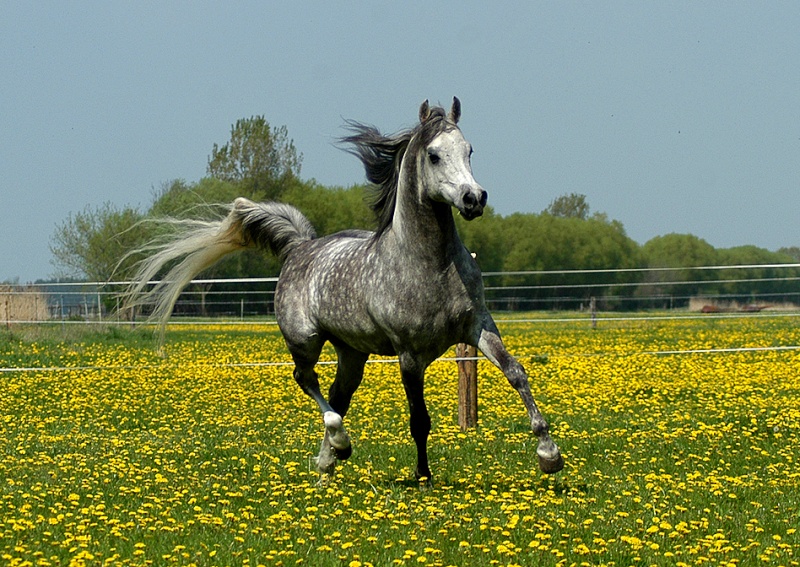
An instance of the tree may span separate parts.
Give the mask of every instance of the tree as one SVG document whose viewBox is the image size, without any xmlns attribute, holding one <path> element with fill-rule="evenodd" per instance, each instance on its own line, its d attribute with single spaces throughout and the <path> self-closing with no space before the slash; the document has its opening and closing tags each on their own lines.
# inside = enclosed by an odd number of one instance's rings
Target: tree
<svg viewBox="0 0 800 567">
<path fill-rule="evenodd" d="M 505 218 L 501 231 L 502 235 L 500 247 L 504 252 L 501 270 L 511 272 L 567 270 L 575 270 L 575 273 L 508 275 L 503 278 L 503 285 L 518 286 L 514 293 L 516 300 L 526 300 L 525 308 L 537 308 L 541 305 L 552 307 L 552 298 L 564 296 L 571 298 L 570 308 L 596 294 L 615 295 L 622 292 L 614 289 L 613 284 L 630 275 L 599 273 L 576 273 L 585 270 L 597 270 L 639 267 L 641 263 L 638 245 L 626 235 L 621 224 L 615 221 L 609 222 L 601 217 L 585 219 L 555 216 L 545 213 L 538 215 L 517 213 Z M 541 304 L 536 302 L 546 300 Z"/>
<path fill-rule="evenodd" d="M 214 144 L 208 163 L 208 173 L 211 177 L 239 185 L 243 196 L 256 200 L 272 200 L 280 196 L 290 182 L 299 176 L 303 156 L 297 152 L 285 126 L 272 128 L 263 116 L 255 116 L 248 119 L 239 119 L 231 129 L 231 137 L 228 143 L 221 146 Z"/>
<path fill-rule="evenodd" d="M 234 183 L 210 177 L 206 177 L 195 183 L 191 183 L 178 179 L 162 185 L 161 189 L 153 194 L 153 201 L 147 213 L 150 218 L 217 218 L 220 213 L 219 205 L 226 205 L 232 203 L 235 198 L 241 195 L 240 187 Z"/>
<path fill-rule="evenodd" d="M 109 203 L 95 209 L 87 207 L 81 212 L 70 214 L 66 221 L 57 227 L 50 246 L 58 276 L 66 278 L 87 278 L 93 281 L 106 281 L 113 276 L 123 278 L 130 274 L 131 267 L 140 258 L 127 254 L 132 250 L 139 248 L 147 238 L 146 229 L 141 223 L 143 216 L 139 211 L 128 207 L 119 210 Z"/>
<path fill-rule="evenodd" d="M 769 268 L 753 267 L 722 270 L 716 276 L 721 280 L 730 280 L 721 286 L 722 291 L 740 301 L 749 301 L 751 296 L 758 295 L 769 295 L 773 297 L 778 295 L 796 292 L 796 283 L 793 278 L 798 275 L 798 270 L 787 268 Z M 731 248 L 718 250 L 721 264 L 733 266 L 753 266 L 773 264 L 790 264 L 794 262 L 793 258 L 781 251 L 773 252 L 751 245 L 744 245 Z"/>
<path fill-rule="evenodd" d="M 554 217 L 567 218 L 576 218 L 584 220 L 588 218 L 590 208 L 586 200 L 586 196 L 582 194 L 572 193 L 555 198 L 543 212 Z"/>
<path fill-rule="evenodd" d="M 283 194 L 282 200 L 295 206 L 304 213 L 316 230 L 319 235 L 325 235 L 348 229 L 375 229 L 375 215 L 365 201 L 364 195 L 366 187 L 362 185 L 355 185 L 348 188 L 322 186 L 313 181 L 294 184 Z"/>
<path fill-rule="evenodd" d="M 693 267 L 714 265 L 718 263 L 718 255 L 714 247 L 704 240 L 694 235 L 670 233 L 666 235 L 654 237 L 645 244 L 643 248 L 649 267 L 664 267 L 675 268 L 684 267 L 688 268 Z"/>
<path fill-rule="evenodd" d="M 468 221 L 456 213 L 455 218 L 458 231 L 463 243 L 470 252 L 475 254 L 477 262 L 483 272 L 494 272 L 501 271 L 507 250 L 503 238 L 505 219 L 501 216 L 495 213 L 492 207 L 486 206 L 481 217 Z"/>
<path fill-rule="evenodd" d="M 719 289 L 703 282 L 717 278 L 713 271 L 692 269 L 698 267 L 719 265 L 720 259 L 716 249 L 706 241 L 694 235 L 670 233 L 666 235 L 656 237 L 645 243 L 642 249 L 648 268 L 670 268 L 670 271 L 656 271 L 648 273 L 647 280 L 650 286 L 641 290 L 641 294 L 651 296 L 656 293 L 668 296 L 678 296 L 687 301 L 690 296 L 700 293 L 718 293 Z M 692 283 L 671 284 L 671 282 L 696 282 Z"/>
<path fill-rule="evenodd" d="M 778 253 L 782 254 L 792 259 L 795 263 L 800 262 L 800 247 L 793 246 L 791 247 L 783 247 L 778 250 Z"/>
</svg>

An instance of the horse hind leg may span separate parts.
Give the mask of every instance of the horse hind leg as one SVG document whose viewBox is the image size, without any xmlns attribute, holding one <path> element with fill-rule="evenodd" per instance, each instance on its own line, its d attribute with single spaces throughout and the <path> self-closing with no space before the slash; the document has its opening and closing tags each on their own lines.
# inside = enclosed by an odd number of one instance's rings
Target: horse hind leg
<svg viewBox="0 0 800 567">
<path fill-rule="evenodd" d="M 299 356 L 298 352 L 294 353 L 296 367 L 294 373 L 294 378 L 303 391 L 315 400 L 322 411 L 325 430 L 319 454 L 315 459 L 318 470 L 321 474 L 334 474 L 336 460 L 346 460 L 352 453 L 351 441 L 343 423 L 343 418 L 349 407 L 352 396 L 362 379 L 364 365 L 368 355 L 343 347 L 336 347 L 339 358 L 336 377 L 330 389 L 328 402 L 321 393 L 317 372 L 313 371 L 317 357 Z"/>
<path fill-rule="evenodd" d="M 307 364 L 300 363 L 296 357 L 295 361 L 296 365 L 293 375 L 296 382 L 304 392 L 316 401 L 323 414 L 323 421 L 325 425 L 325 433 L 320 453 L 315 459 L 319 472 L 323 474 L 333 474 L 336 460 L 331 443 L 331 438 L 336 439 L 336 444 L 342 447 L 349 444 L 349 439 L 343 427 L 341 416 L 332 409 L 321 392 L 318 377 L 313 363 Z"/>
<path fill-rule="evenodd" d="M 353 395 L 363 379 L 363 374 L 368 355 L 355 350 L 342 344 L 337 344 L 335 348 L 337 353 L 338 360 L 336 377 L 329 390 L 328 403 L 332 410 L 325 413 L 324 418 L 326 429 L 325 438 L 322 443 L 324 451 L 326 439 L 337 460 L 345 460 L 351 456 L 352 448 L 350 439 L 343 425 L 343 420 L 349 408 Z"/>
<path fill-rule="evenodd" d="M 323 420 L 325 427 L 325 432 L 320 453 L 315 459 L 318 470 L 322 474 L 330 474 L 334 472 L 336 459 L 330 439 L 335 439 L 336 445 L 342 448 L 349 444 L 349 439 L 344 429 L 341 416 L 332 409 L 321 393 L 318 376 L 312 365 L 300 364 L 296 361 L 296 367 L 293 375 L 300 388 L 316 402 L 323 414 Z"/>
</svg>

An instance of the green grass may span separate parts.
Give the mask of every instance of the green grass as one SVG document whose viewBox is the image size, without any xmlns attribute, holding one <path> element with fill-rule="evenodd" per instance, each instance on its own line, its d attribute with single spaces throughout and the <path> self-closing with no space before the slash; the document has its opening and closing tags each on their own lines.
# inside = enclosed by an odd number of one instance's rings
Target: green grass
<svg viewBox="0 0 800 567">
<path fill-rule="evenodd" d="M 427 401 L 435 425 L 429 445 L 435 484 L 428 488 L 413 481 L 414 448 L 407 430 L 407 410 L 395 364 L 371 364 L 346 420 L 355 452 L 328 482 L 320 484 L 312 462 L 323 431 L 317 410 L 290 379 L 291 366 L 238 366 L 290 361 L 275 326 L 175 327 L 168 332 L 164 357 L 157 355 L 150 331 L 116 327 L 81 330 L 25 328 L 0 332 L 0 367 L 51 367 L 57 370 L 0 373 L 0 562 L 9 565 L 369 565 L 797 565 L 800 560 L 800 356 L 793 351 L 666 355 L 645 354 L 653 351 L 799 345 L 800 335 L 794 317 L 603 322 L 593 331 L 586 321 L 546 322 L 503 323 L 507 346 L 529 369 L 533 391 L 568 464 L 557 476 L 543 476 L 535 467 L 535 443 L 517 395 L 488 363 L 480 363 L 480 427 L 464 433 L 456 425 L 456 371 L 454 362 L 435 363 L 427 374 Z M 320 365 L 321 380 L 327 388 L 336 369 Z"/>
</svg>

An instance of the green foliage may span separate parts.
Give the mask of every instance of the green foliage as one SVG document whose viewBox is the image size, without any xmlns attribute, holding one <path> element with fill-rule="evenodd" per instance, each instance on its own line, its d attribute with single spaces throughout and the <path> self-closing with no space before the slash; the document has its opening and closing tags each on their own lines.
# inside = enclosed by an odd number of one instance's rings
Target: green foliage
<svg viewBox="0 0 800 567">
<path fill-rule="evenodd" d="M 128 207 L 118 210 L 108 202 L 97 208 L 86 207 L 83 211 L 69 215 L 66 221 L 57 227 L 50 246 L 54 261 L 58 268 L 58 276 L 64 278 L 77 278 L 84 277 L 94 281 L 104 281 L 115 275 L 125 278 L 136 258 L 127 254 L 146 238 L 145 229 L 140 222 L 144 216 L 138 211 Z"/>
<path fill-rule="evenodd" d="M 690 269 L 694 267 L 719 265 L 720 259 L 716 249 L 704 240 L 693 235 L 673 233 L 653 238 L 644 245 L 642 249 L 647 261 L 647 268 L 671 268 L 669 271 L 647 272 L 646 281 L 650 286 L 644 293 L 670 295 L 696 295 L 701 289 L 706 293 L 717 293 L 718 289 L 710 288 L 700 282 L 719 278 L 713 271 Z M 692 285 L 673 282 L 699 282 Z M 675 268 L 687 268 L 679 270 Z"/>
<path fill-rule="evenodd" d="M 714 265 L 719 261 L 714 247 L 702 239 L 690 234 L 678 234 L 672 233 L 666 235 L 653 238 L 644 245 L 643 249 L 648 260 L 649 267 L 689 267 Z"/>
<path fill-rule="evenodd" d="M 283 200 L 299 208 L 309 219 L 319 235 L 325 235 L 349 229 L 373 229 L 375 225 L 375 216 L 366 203 L 364 198 L 365 186 L 361 185 L 355 185 L 348 188 L 334 187 L 329 188 L 318 184 L 314 181 L 303 183 L 295 183 L 283 196 Z"/>
<path fill-rule="evenodd" d="M 620 223 L 607 221 L 603 216 L 594 216 L 588 219 L 555 216 L 545 213 L 538 215 L 516 213 L 504 219 L 499 231 L 500 241 L 497 246 L 505 254 L 499 268 L 505 272 L 591 270 L 604 270 L 639 267 L 642 262 L 638 245 L 628 237 Z M 517 309 L 519 301 L 525 301 L 528 308 L 535 307 L 537 301 L 566 295 L 590 297 L 599 294 L 614 294 L 617 290 L 606 288 L 599 290 L 590 287 L 577 287 L 623 280 L 630 281 L 631 274 L 587 273 L 562 273 L 555 274 L 514 274 L 505 276 L 501 282 L 504 286 L 516 286 L 511 292 L 514 301 L 507 307 Z"/>
<path fill-rule="evenodd" d="M 746 268 L 733 270 L 723 270 L 716 275 L 719 280 L 736 280 L 721 285 L 721 292 L 727 294 L 735 296 L 741 300 L 758 293 L 763 293 L 766 287 L 774 294 L 789 293 L 796 291 L 796 281 L 786 281 L 786 278 L 800 276 L 800 270 L 795 269 L 775 268 Z M 741 266 L 764 265 L 786 263 L 793 263 L 794 259 L 789 255 L 779 252 L 773 252 L 751 245 L 747 245 L 726 249 L 717 250 L 721 265 Z"/>
<path fill-rule="evenodd" d="M 796 246 L 790 247 L 784 247 L 779 249 L 778 253 L 782 254 L 788 258 L 789 258 L 792 263 L 796 263 L 800 262 L 800 247 Z"/>
<path fill-rule="evenodd" d="M 240 188 L 237 184 L 211 177 L 206 177 L 195 183 L 189 183 L 183 180 L 175 180 L 170 183 L 163 185 L 160 191 L 154 194 L 152 203 L 147 215 L 152 218 L 217 218 L 222 212 L 219 206 L 229 204 L 237 197 L 241 196 Z"/>
<path fill-rule="evenodd" d="M 495 213 L 491 207 L 486 207 L 482 216 L 470 221 L 466 221 L 459 215 L 455 216 L 458 230 L 464 244 L 468 250 L 476 255 L 476 260 L 483 272 L 497 272 L 503 269 L 504 250 L 503 245 L 505 244 L 503 236 L 505 219 Z"/>
<path fill-rule="evenodd" d="M 255 116 L 248 119 L 239 119 L 232 128 L 230 141 L 222 146 L 215 144 L 208 162 L 208 172 L 209 176 L 238 185 L 242 195 L 255 200 L 275 200 L 287 189 L 287 185 L 299 176 L 303 156 L 297 152 L 285 126 L 274 128 L 261 116 Z"/>
<path fill-rule="evenodd" d="M 575 218 L 585 220 L 588 216 L 590 208 L 586 200 L 586 196 L 582 194 L 572 193 L 556 197 L 542 213 L 557 217 L 568 218 Z"/>
</svg>

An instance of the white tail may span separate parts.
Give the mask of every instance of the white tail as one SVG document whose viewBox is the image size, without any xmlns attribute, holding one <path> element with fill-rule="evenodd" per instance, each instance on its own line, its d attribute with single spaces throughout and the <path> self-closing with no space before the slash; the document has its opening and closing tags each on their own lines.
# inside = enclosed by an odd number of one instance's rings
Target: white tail
<svg viewBox="0 0 800 567">
<path fill-rule="evenodd" d="M 156 240 L 137 252 L 152 253 L 141 261 L 132 283 L 125 292 L 125 306 L 130 307 L 153 305 L 151 318 L 161 323 L 160 337 L 162 341 L 166 323 L 182 290 L 201 272 L 210 267 L 226 255 L 245 248 L 254 247 L 272 251 L 282 260 L 299 244 L 316 237 L 315 231 L 305 216 L 292 206 L 278 203 L 255 203 L 245 198 L 237 198 L 229 208 L 229 214 L 221 220 L 211 221 L 163 219 L 158 222 L 171 228 L 171 234 L 166 238 Z M 151 290 L 146 289 L 149 284 L 165 266 L 180 259 Z"/>
</svg>

